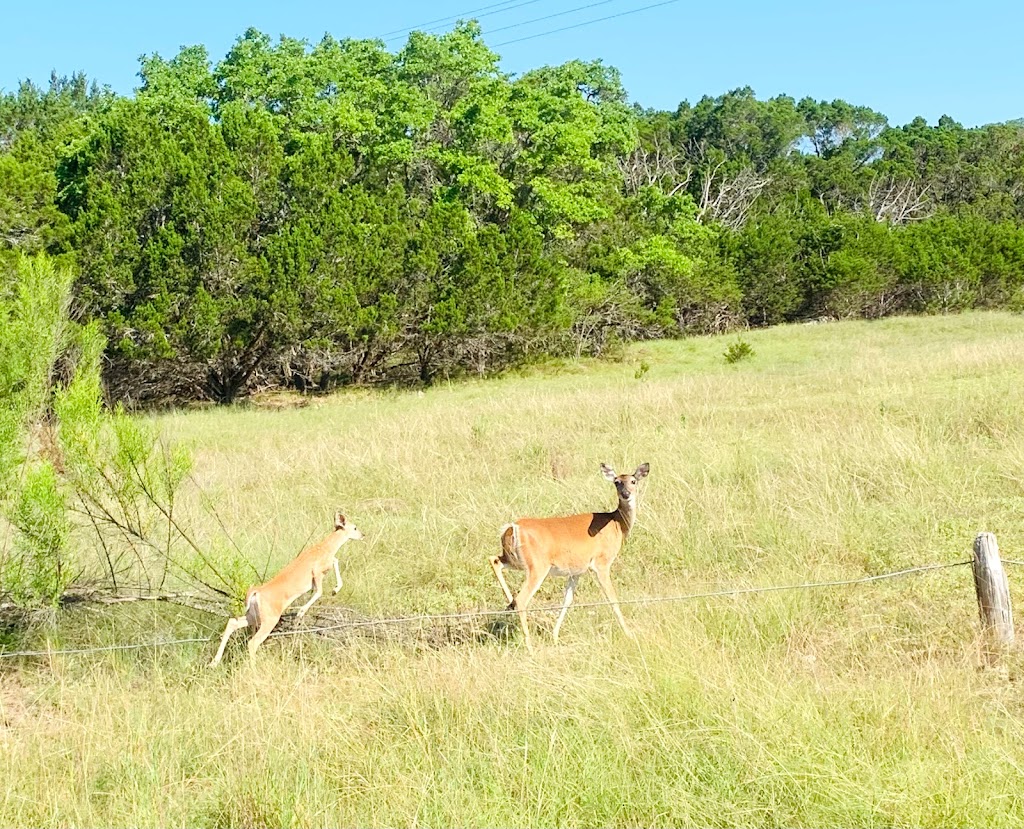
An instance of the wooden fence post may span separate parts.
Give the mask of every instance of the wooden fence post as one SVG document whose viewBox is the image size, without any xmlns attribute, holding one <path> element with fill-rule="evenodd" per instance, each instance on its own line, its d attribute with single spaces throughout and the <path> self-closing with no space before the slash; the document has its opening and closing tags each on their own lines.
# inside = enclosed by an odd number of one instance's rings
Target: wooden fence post
<svg viewBox="0 0 1024 829">
<path fill-rule="evenodd" d="M 1008 581 L 1000 559 L 996 539 L 992 533 L 984 532 L 977 535 L 974 544 L 973 571 L 983 632 L 995 644 L 1002 647 L 1010 647 L 1014 641 L 1014 631 Z"/>
</svg>

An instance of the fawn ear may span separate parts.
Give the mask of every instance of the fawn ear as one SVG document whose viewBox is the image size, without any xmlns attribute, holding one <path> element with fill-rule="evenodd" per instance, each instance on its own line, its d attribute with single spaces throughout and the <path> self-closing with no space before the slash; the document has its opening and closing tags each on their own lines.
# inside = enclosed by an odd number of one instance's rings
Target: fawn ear
<svg viewBox="0 0 1024 829">
<path fill-rule="evenodd" d="M 639 480 L 648 475 L 650 467 L 649 463 L 643 463 L 635 470 L 634 477 Z"/>
<path fill-rule="evenodd" d="M 614 481 L 617 478 L 615 470 L 603 462 L 600 467 L 602 473 L 605 478 L 610 481 Z"/>
<path fill-rule="evenodd" d="M 335 529 L 339 530 L 344 528 L 346 523 L 346 518 L 341 512 L 337 512 L 335 518 Z"/>
</svg>

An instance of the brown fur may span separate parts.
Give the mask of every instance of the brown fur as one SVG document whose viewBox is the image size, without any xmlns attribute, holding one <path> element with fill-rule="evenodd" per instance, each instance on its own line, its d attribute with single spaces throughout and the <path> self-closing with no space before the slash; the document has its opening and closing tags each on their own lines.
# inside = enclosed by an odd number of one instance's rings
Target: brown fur
<svg viewBox="0 0 1024 829">
<path fill-rule="evenodd" d="M 338 550 L 346 541 L 363 539 L 362 532 L 339 512 L 336 516 L 334 530 L 320 542 L 304 550 L 269 581 L 252 587 L 247 592 L 244 615 L 229 619 L 216 654 L 209 665 L 216 666 L 221 659 L 228 640 L 235 631 L 244 627 L 256 627 L 256 632 L 248 643 L 251 656 L 271 633 L 288 607 L 302 595 L 312 590 L 314 595 L 298 610 L 298 618 L 304 616 L 308 609 L 322 594 L 323 576 L 333 567 L 336 577 L 335 594 L 341 588 L 341 579 L 337 559 Z"/>
<path fill-rule="evenodd" d="M 585 513 L 561 517 L 521 519 L 501 529 L 502 555 L 491 558 L 491 565 L 511 608 L 518 609 L 527 648 L 533 650 L 525 613 L 529 603 L 549 573 L 568 577 L 564 602 L 553 632 L 553 638 L 557 643 L 558 632 L 573 598 L 578 577 L 589 569 L 594 572 L 624 631 L 632 636 L 620 611 L 609 571 L 635 521 L 637 482 L 649 473 L 649 464 L 643 464 L 631 475 L 618 475 L 607 465 L 601 464 L 604 476 L 615 484 L 619 497 L 619 507 L 611 512 Z M 501 571 L 505 567 L 525 571 L 524 583 L 514 599 Z"/>
</svg>

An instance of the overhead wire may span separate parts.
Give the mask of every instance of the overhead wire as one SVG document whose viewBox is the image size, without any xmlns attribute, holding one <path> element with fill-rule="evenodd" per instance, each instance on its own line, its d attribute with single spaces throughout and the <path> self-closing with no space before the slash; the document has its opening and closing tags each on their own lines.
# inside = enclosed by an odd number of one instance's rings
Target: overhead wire
<svg viewBox="0 0 1024 829">
<path fill-rule="evenodd" d="M 436 24 L 446 24 L 470 17 L 478 19 L 503 13 L 540 2 L 542 0 L 520 0 L 511 3 L 507 0 L 506 2 L 498 3 L 419 24 L 405 28 L 397 29 L 378 37 L 386 42 L 390 42 L 414 31 L 431 31 L 444 26 Z M 504 8 L 496 8 L 500 6 Z"/>
<path fill-rule="evenodd" d="M 504 6 L 509 7 L 498 11 L 505 11 L 513 9 L 521 5 L 528 5 L 540 0 L 522 0 L 520 3 L 515 0 L 502 0 L 502 2 L 496 3 L 475 9 L 463 11 L 449 16 L 436 19 L 411 26 L 390 31 L 377 37 L 382 38 L 392 35 L 410 31 L 424 27 L 457 19 Z"/>
<path fill-rule="evenodd" d="M 563 16 L 614 2 L 618 2 L 618 0 L 600 0 L 591 3 L 529 20 L 522 21 L 493 29 L 488 29 L 486 35 L 492 35 L 498 32 L 504 31 Z"/>
<path fill-rule="evenodd" d="M 624 17 L 651 9 L 669 5 L 679 2 L 681 0 L 662 0 L 662 2 L 656 3 L 590 20 L 510 40 L 490 45 L 495 48 L 525 41 L 579 28 L 613 19 Z"/>
<path fill-rule="evenodd" d="M 444 24 L 475 15 L 477 19 L 503 13 L 539 2 L 539 0 L 523 0 L 515 3 L 500 3 L 471 10 L 447 17 L 437 19 L 406 28 L 394 30 L 380 37 L 388 43 L 414 31 L 433 31 L 444 27 Z M 652 9 L 677 3 L 681 0 L 662 0 L 660 2 L 621 11 L 617 13 L 500 42 L 492 46 L 497 47 L 522 42 L 635 14 Z M 617 0 L 597 0 L 590 3 L 539 17 L 517 22 L 486 31 L 488 35 L 524 27 L 540 22 L 606 5 Z"/>
</svg>

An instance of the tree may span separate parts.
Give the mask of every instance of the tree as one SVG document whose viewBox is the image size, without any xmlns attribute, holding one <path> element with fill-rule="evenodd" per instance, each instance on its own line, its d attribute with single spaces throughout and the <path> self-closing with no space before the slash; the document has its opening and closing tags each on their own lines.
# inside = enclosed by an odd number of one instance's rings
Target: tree
<svg viewBox="0 0 1024 829">
<path fill-rule="evenodd" d="M 490 372 L 540 353 L 600 353 L 616 341 L 818 316 L 868 315 L 1018 302 L 1017 235 L 1024 211 L 1024 129 L 1018 122 L 969 130 L 947 118 L 889 128 L 883 114 L 845 101 L 758 97 L 746 86 L 662 113 L 629 105 L 618 71 L 598 61 L 574 60 L 509 76 L 473 21 L 441 34 L 413 33 L 395 53 L 376 40 L 301 40 L 248 29 L 218 62 L 200 45 L 142 58 L 138 94 L 125 99 L 88 91 L 82 78 L 54 82 L 47 93 L 28 85 L 0 102 L 0 260 L 43 249 L 76 266 L 75 313 L 100 324 L 107 339 L 107 388 L 117 399 L 145 402 L 205 399 L 228 403 L 259 388 L 285 384 L 310 392 L 349 382 L 425 382 L 463 372 Z"/>
<path fill-rule="evenodd" d="M 512 184 L 516 206 L 531 213 L 548 238 L 565 239 L 572 237 L 578 228 L 609 216 L 608 203 L 621 186 L 618 159 L 633 150 L 637 141 L 634 113 L 625 104 L 625 95 L 618 72 L 597 62 L 573 61 L 558 67 L 548 67 L 528 72 L 514 83 L 509 103 L 517 147 L 501 168 Z"/>
<path fill-rule="evenodd" d="M 814 153 L 806 160 L 812 194 L 831 209 L 837 207 L 855 207 L 863 203 L 871 177 L 870 163 L 882 156 L 881 137 L 887 125 L 885 116 L 867 107 L 854 105 L 839 99 L 829 102 L 803 98 L 796 107 L 805 120 L 805 133 Z"/>
<path fill-rule="evenodd" d="M 23 82 L 14 94 L 0 95 L 0 264 L 12 267 L 20 254 L 33 254 L 43 251 L 58 254 L 67 252 L 69 222 L 55 205 L 57 186 L 56 168 L 62 146 L 80 136 L 87 117 L 100 113 L 111 103 L 113 96 L 108 89 L 100 89 L 94 82 L 90 88 L 85 76 L 58 77 L 54 73 L 45 92 L 28 81 Z"/>
<path fill-rule="evenodd" d="M 178 450 L 157 451 L 156 438 L 144 425 L 102 408 L 100 366 L 104 343 L 95 324 L 81 326 L 69 320 L 71 273 L 44 256 L 19 257 L 14 268 L 5 270 L 0 295 L 0 576 L 0 595 L 21 605 L 56 603 L 69 584 L 86 574 L 104 572 L 115 589 L 121 576 L 147 574 L 147 565 L 139 556 L 141 547 L 161 549 L 152 523 L 161 517 L 172 523 L 174 495 L 189 466 L 188 455 Z M 104 557 L 103 563 L 88 561 L 71 542 L 82 533 L 91 533 Z M 164 573 L 171 553 L 164 548 Z"/>
</svg>

